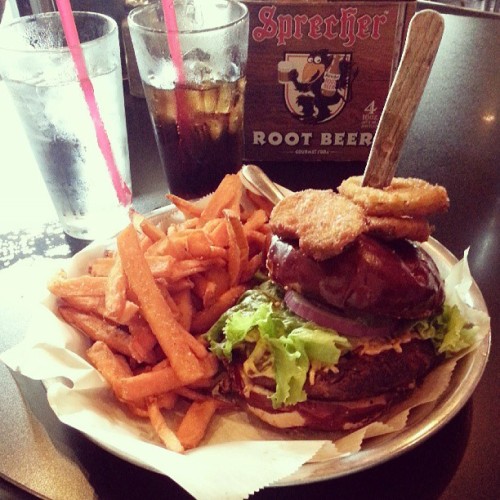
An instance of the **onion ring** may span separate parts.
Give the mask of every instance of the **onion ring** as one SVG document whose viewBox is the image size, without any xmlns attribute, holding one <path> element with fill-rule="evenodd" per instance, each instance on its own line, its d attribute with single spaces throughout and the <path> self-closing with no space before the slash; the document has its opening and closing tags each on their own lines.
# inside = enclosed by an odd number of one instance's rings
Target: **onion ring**
<svg viewBox="0 0 500 500">
<path fill-rule="evenodd" d="M 446 189 L 441 186 L 431 184 L 421 179 L 411 178 L 393 178 L 390 185 L 382 189 L 361 186 L 362 176 L 353 176 L 343 181 L 338 189 L 339 193 L 364 208 L 367 215 L 400 217 L 406 216 L 413 217 L 423 217 L 446 211 L 449 205 L 449 200 Z"/>
<path fill-rule="evenodd" d="M 381 239 L 390 240 L 398 239 L 402 238 L 414 241 L 422 242 L 427 241 L 433 230 L 433 228 L 425 218 L 397 217 L 390 217 L 384 216 L 380 217 L 370 216 L 366 217 L 368 228 L 366 232 Z"/>
</svg>

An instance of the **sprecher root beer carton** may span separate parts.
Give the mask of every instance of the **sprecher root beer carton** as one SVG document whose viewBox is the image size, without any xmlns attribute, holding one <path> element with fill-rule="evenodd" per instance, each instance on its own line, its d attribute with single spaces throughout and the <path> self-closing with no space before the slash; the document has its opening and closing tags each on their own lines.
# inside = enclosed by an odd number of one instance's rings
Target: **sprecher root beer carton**
<svg viewBox="0 0 500 500">
<path fill-rule="evenodd" d="M 249 54 L 245 103 L 245 161 L 363 161 L 367 159 L 378 121 L 400 58 L 408 23 L 416 8 L 416 1 L 365 1 L 353 2 L 318 0 L 308 1 L 271 1 L 247 0 L 250 15 Z"/>
</svg>

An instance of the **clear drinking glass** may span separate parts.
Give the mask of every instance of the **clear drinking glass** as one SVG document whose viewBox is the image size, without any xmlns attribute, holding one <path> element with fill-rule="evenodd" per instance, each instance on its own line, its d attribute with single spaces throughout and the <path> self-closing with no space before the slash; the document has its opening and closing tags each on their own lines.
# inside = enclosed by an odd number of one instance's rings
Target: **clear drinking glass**
<svg viewBox="0 0 500 500">
<path fill-rule="evenodd" d="M 248 47 L 248 10 L 244 4 L 230 0 L 174 0 L 178 31 L 167 34 L 161 3 L 136 8 L 129 13 L 128 22 L 138 66 L 161 158 L 171 193 L 187 198 L 197 198 L 214 190 L 225 174 L 238 171 L 242 164 L 243 152 L 243 117 Z M 182 64 L 176 64 L 169 43 L 173 38 L 178 39 Z"/>
<path fill-rule="evenodd" d="M 128 221 L 129 202 L 120 202 L 103 154 L 98 145 L 95 128 L 65 38 L 58 12 L 22 17 L 0 28 L 0 72 L 7 85 L 61 223 L 65 232 L 72 237 L 89 240 L 111 236 L 121 229 Z M 102 120 L 110 142 L 114 160 L 124 185 L 130 193 L 130 172 L 117 22 L 107 16 L 88 12 L 75 12 L 74 16 L 88 72 Z"/>
</svg>

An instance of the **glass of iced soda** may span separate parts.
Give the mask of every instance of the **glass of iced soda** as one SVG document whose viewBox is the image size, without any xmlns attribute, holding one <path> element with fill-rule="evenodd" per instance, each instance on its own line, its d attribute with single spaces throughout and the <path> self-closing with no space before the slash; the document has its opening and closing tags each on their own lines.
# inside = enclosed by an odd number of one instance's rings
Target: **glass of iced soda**
<svg viewBox="0 0 500 500">
<path fill-rule="evenodd" d="M 213 191 L 226 173 L 237 172 L 241 166 L 243 154 L 243 122 L 245 79 L 248 48 L 248 10 L 244 4 L 230 0 L 174 0 L 177 31 L 167 30 L 162 3 L 148 5 L 134 9 L 129 14 L 128 21 L 135 53 L 161 159 L 165 171 L 170 192 L 188 199 L 198 198 Z"/>
<path fill-rule="evenodd" d="M 96 129 L 67 44 L 58 11 L 43 14 L 21 17 L 6 25 L 0 26 L 0 71 L 28 137 L 29 142 L 65 233 L 75 238 L 90 240 L 112 236 L 127 224 L 131 198 L 129 160 L 118 30 L 116 22 L 110 17 L 90 12 L 75 12 L 74 17 L 88 73 L 114 162 L 114 172 L 110 175 L 109 166 L 98 143 Z"/>
</svg>

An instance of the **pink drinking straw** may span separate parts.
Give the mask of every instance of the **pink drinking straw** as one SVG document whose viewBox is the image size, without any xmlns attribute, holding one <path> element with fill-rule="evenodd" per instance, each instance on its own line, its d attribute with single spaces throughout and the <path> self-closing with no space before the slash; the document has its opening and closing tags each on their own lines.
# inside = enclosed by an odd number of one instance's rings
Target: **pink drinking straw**
<svg viewBox="0 0 500 500">
<path fill-rule="evenodd" d="M 129 205 L 132 198 L 131 191 L 122 179 L 117 167 L 113 154 L 108 136 L 103 123 L 95 97 L 93 86 L 89 78 L 71 6 L 69 0 L 56 0 L 57 7 L 60 14 L 62 25 L 68 46 L 76 68 L 78 78 L 95 127 L 97 141 L 105 160 L 115 190 L 119 201 L 124 206 Z"/>
<path fill-rule="evenodd" d="M 177 20 L 173 0 L 162 0 L 162 4 L 168 44 L 172 61 L 176 70 L 179 84 L 183 85 L 186 81 L 184 70 L 183 61 L 179 38 Z M 185 140 L 187 127 L 184 119 L 187 115 L 185 108 L 185 104 L 178 92 L 175 91 L 177 120 L 177 130 L 179 138 L 179 142 Z"/>
<path fill-rule="evenodd" d="M 185 79 L 182 55 L 178 34 L 178 26 L 174 7 L 173 0 L 162 0 L 162 4 L 164 13 L 164 19 L 166 27 L 166 32 L 172 60 L 177 72 L 178 80 L 181 84 L 185 83 Z"/>
</svg>

